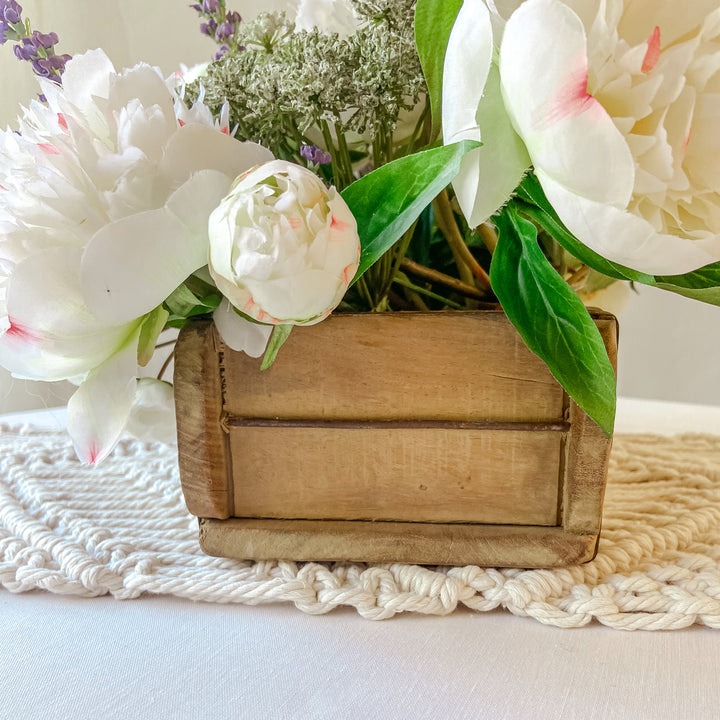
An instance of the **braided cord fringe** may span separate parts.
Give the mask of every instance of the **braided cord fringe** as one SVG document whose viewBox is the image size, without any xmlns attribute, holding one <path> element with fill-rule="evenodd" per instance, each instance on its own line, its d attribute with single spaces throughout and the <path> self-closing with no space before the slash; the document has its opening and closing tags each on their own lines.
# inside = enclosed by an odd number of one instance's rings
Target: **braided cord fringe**
<svg viewBox="0 0 720 720">
<path fill-rule="evenodd" d="M 462 605 L 480 612 L 501 608 L 558 627 L 582 627 L 595 620 L 613 628 L 656 630 L 678 629 L 697 624 L 720 628 L 720 437 L 691 435 L 669 438 L 654 436 L 618 436 L 613 449 L 598 558 L 588 564 L 555 570 L 485 569 L 476 567 L 432 568 L 415 566 L 236 561 L 205 556 L 197 543 L 197 523 L 183 505 L 174 448 L 124 440 L 98 470 L 79 464 L 66 434 L 25 427 L 13 428 L 0 424 L 0 585 L 15 594 L 36 589 L 90 597 L 108 594 L 123 600 L 149 593 L 173 595 L 198 601 L 252 604 L 290 601 L 302 612 L 321 615 L 341 606 L 351 606 L 367 619 L 386 619 L 403 612 L 446 615 Z"/>
</svg>

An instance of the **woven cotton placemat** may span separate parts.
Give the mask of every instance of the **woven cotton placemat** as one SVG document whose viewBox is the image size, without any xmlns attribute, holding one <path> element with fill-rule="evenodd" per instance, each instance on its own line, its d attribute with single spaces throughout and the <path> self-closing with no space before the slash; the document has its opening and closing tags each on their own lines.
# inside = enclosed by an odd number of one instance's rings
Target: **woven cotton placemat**
<svg viewBox="0 0 720 720">
<path fill-rule="evenodd" d="M 559 627 L 580 627 L 596 620 L 610 627 L 626 629 L 676 629 L 698 624 L 720 628 L 720 437 L 691 435 L 669 438 L 649 435 L 615 437 L 598 558 L 588 564 L 555 570 L 482 569 L 477 567 L 433 568 L 397 564 L 381 566 L 279 562 L 243 562 L 207 557 L 197 545 L 197 522 L 184 508 L 174 448 L 124 440 L 99 469 L 80 465 L 65 433 L 0 425 L 0 585 L 13 593 L 36 589 L 91 597 L 109 593 L 119 599 L 135 598 L 145 593 L 168 594 L 199 601 L 254 604 L 291 601 L 302 612 L 320 614 L 341 606 L 352 606 L 365 618 L 384 619 L 405 611 L 444 615 L 463 605 L 480 612 L 500 608 Z"/>
</svg>

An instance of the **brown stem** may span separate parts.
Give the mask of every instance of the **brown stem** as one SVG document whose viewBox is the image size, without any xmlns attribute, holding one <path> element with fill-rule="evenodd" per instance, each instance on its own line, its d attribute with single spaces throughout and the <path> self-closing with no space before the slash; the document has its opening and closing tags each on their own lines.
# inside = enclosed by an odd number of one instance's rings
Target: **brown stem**
<svg viewBox="0 0 720 720">
<path fill-rule="evenodd" d="M 491 254 L 493 254 L 498 242 L 498 236 L 493 226 L 488 223 L 483 223 L 476 229 L 480 235 L 483 242 Z"/>
<path fill-rule="evenodd" d="M 441 284 L 452 289 L 465 297 L 482 300 L 487 298 L 487 294 L 473 286 L 468 285 L 462 281 L 458 279 L 422 265 L 413 261 L 408 258 L 403 258 L 400 264 L 402 269 L 412 274 L 425 279 L 433 283 Z"/>
<path fill-rule="evenodd" d="M 174 356 L 174 347 L 172 351 L 171 351 L 161 367 L 157 377 L 158 380 L 161 380 L 169 365 Z"/>
<path fill-rule="evenodd" d="M 457 225 L 447 192 L 443 190 L 436 199 L 436 206 L 439 211 L 444 227 L 442 229 L 453 252 L 469 268 L 471 272 L 487 290 L 491 289 L 490 278 L 471 253 Z M 464 277 L 463 281 L 467 282 Z"/>
</svg>

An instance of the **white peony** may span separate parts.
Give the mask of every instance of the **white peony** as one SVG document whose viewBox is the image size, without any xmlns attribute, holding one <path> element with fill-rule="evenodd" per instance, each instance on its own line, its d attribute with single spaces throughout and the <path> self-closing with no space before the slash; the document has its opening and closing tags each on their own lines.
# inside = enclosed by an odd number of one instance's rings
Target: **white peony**
<svg viewBox="0 0 720 720">
<path fill-rule="evenodd" d="M 207 219 L 238 173 L 273 156 L 265 149 L 229 138 L 227 127 L 215 126 L 209 113 L 199 105 L 190 110 L 180 104 L 157 70 L 143 64 L 118 74 L 105 54 L 98 49 L 76 57 L 67 64 L 62 87 L 40 79 L 48 105 L 33 102 L 20 122 L 19 133 L 0 131 L 0 270 L 7 290 L 5 331 L 0 337 L 0 363 L 18 376 L 44 380 L 74 378 L 81 384 L 68 404 L 69 426 L 79 457 L 88 462 L 99 462 L 113 447 L 124 428 L 135 399 L 138 350 L 153 320 L 153 311 L 191 274 L 207 263 Z"/>
<path fill-rule="evenodd" d="M 242 313 L 262 323 L 309 325 L 323 320 L 341 300 L 358 267 L 360 248 L 356 220 L 335 188 L 327 188 L 317 176 L 304 167 L 276 159 L 240 176 L 230 193 L 210 216 L 209 227 L 210 246 L 209 270 L 219 290 Z"/>
<path fill-rule="evenodd" d="M 682 274 L 720 259 L 720 147 L 717 129 L 720 125 L 720 8 L 711 0 L 697 0 L 687 5 L 667 0 L 661 2 L 610 0 L 600 3 L 583 0 L 527 0 L 511 15 L 504 28 L 498 18 L 503 12 L 494 13 L 496 44 L 500 42 L 499 73 L 504 108 L 525 147 L 548 199 L 569 229 L 586 245 L 610 260 L 652 274 Z M 482 105 L 484 88 L 463 84 L 467 92 L 463 105 L 449 98 L 444 117 L 469 123 L 468 107 Z M 475 169 L 476 186 L 466 180 L 464 192 L 474 191 L 480 205 L 485 195 L 482 187 L 492 182 L 494 167 L 481 161 Z M 465 62 L 488 75 L 488 54 L 465 46 Z M 476 9 L 475 32 L 487 33 L 490 17 Z M 468 207 L 463 208 L 475 223 L 488 207 Z M 460 28 L 447 51 L 459 50 Z M 501 111 L 492 115 L 493 121 L 502 125 Z M 481 0 L 466 0 L 465 5 L 482 6 Z M 445 67 L 451 82 L 454 69 Z"/>
</svg>

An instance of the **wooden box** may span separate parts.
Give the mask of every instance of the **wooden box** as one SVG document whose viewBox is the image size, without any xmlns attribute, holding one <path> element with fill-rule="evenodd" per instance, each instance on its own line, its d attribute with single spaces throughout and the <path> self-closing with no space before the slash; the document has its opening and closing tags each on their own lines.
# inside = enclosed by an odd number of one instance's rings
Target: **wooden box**
<svg viewBox="0 0 720 720">
<path fill-rule="evenodd" d="M 314 326 L 294 330 L 271 369 L 259 371 L 260 361 L 225 348 L 211 322 L 190 323 L 181 333 L 176 350 L 175 385 L 180 473 L 187 506 L 200 520 L 200 542 L 207 554 L 238 558 L 530 567 L 548 567 L 587 561 L 595 556 L 611 440 L 565 394 L 541 360 L 531 353 L 500 310 L 426 313 L 337 314 Z M 616 358 L 617 322 L 610 314 L 594 314 L 613 364 Z"/>
</svg>

